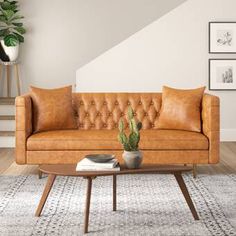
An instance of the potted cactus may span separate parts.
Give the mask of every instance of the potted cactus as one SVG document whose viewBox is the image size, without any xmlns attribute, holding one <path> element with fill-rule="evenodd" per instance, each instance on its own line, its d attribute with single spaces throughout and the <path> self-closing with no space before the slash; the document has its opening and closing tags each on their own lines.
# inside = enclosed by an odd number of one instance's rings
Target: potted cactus
<svg viewBox="0 0 236 236">
<path fill-rule="evenodd" d="M 131 133 L 127 136 L 124 129 L 124 123 L 123 119 L 120 119 L 119 124 L 119 131 L 118 138 L 119 142 L 123 145 L 124 151 L 122 156 L 123 156 L 124 161 L 127 168 L 132 169 L 139 168 L 142 162 L 142 154 L 139 148 L 140 135 L 139 131 L 140 131 L 142 127 L 142 123 L 140 122 L 136 122 L 134 118 L 134 114 L 133 110 L 130 106 L 128 109 L 128 120 L 130 132 Z"/>
</svg>

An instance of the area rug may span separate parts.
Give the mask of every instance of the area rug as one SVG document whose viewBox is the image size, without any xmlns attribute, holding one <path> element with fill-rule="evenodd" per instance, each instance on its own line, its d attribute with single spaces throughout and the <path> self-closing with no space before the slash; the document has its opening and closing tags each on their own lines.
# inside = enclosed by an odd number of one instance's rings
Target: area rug
<svg viewBox="0 0 236 236">
<path fill-rule="evenodd" d="M 194 220 L 174 178 L 172 175 L 129 175 L 117 177 L 117 212 L 112 211 L 112 177 L 99 177 L 93 181 L 90 217 L 89 235 L 105 235 L 109 236 L 118 235 L 163 235 L 171 236 L 192 235 L 197 236 L 220 235 L 236 235 L 236 175 L 199 175 L 197 179 L 193 179 L 191 174 L 184 175 L 185 181 L 191 195 L 200 217 L 199 222 Z M 83 224 L 86 186 L 86 182 L 83 178 L 69 177 L 57 177 L 56 181 L 40 218 L 36 218 L 34 214 L 45 184 L 46 178 L 40 180 L 35 176 L 20 176 L 16 177 L 0 176 L 0 236 L 34 236 L 75 235 L 83 235 Z"/>
</svg>

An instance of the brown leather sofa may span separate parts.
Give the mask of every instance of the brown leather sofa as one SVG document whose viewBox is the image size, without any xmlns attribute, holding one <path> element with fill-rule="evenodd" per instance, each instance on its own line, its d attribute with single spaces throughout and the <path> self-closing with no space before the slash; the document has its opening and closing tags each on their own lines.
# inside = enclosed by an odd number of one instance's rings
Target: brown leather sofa
<svg viewBox="0 0 236 236">
<path fill-rule="evenodd" d="M 73 93 L 73 106 L 78 124 L 78 129 L 72 130 L 65 130 L 49 131 L 34 133 L 32 126 L 32 100 L 30 95 L 24 95 L 16 98 L 16 162 L 19 164 L 41 164 L 76 163 L 87 154 L 96 153 L 110 153 L 115 154 L 120 161 L 123 150 L 117 139 L 118 130 L 117 130 L 119 119 L 124 116 L 128 106 L 132 106 L 138 119 L 143 123 L 143 129 L 141 133 L 140 149 L 144 152 L 144 163 L 177 164 L 210 164 L 219 162 L 219 99 L 215 96 L 204 94 L 202 101 L 202 109 L 201 113 L 202 121 L 202 133 L 178 130 L 162 130 L 156 129 L 159 113 L 161 107 L 162 93 Z"/>
</svg>

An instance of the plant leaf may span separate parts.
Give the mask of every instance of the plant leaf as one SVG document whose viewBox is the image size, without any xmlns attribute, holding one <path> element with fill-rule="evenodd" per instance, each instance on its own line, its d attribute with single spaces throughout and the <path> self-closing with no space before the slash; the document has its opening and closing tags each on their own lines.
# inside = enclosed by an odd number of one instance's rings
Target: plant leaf
<svg viewBox="0 0 236 236">
<path fill-rule="evenodd" d="M 25 28 L 21 27 L 14 27 L 14 31 L 15 29 L 18 33 L 22 34 L 25 34 L 26 32 Z"/>
<path fill-rule="evenodd" d="M 13 22 L 19 19 L 23 19 L 25 17 L 18 15 L 16 15 L 12 17 L 11 20 Z"/>
<path fill-rule="evenodd" d="M 23 26 L 23 23 L 12 22 L 14 23 L 12 23 L 14 26 L 21 27 Z"/>
<path fill-rule="evenodd" d="M 132 150 L 134 151 L 138 150 L 139 136 L 140 135 L 134 132 L 132 133 L 130 133 L 129 138 L 129 144 Z"/>
<path fill-rule="evenodd" d="M 12 1 L 9 3 L 13 5 L 17 4 L 17 1 Z"/>
<path fill-rule="evenodd" d="M 120 119 L 119 124 L 119 131 L 122 132 L 123 132 L 124 128 L 124 124 L 123 119 Z"/>
<path fill-rule="evenodd" d="M 133 131 L 136 133 L 138 132 L 138 130 L 136 122 L 134 118 L 131 120 L 131 122 Z"/>
<path fill-rule="evenodd" d="M 10 10 L 4 10 L 2 11 L 4 15 L 7 19 L 8 20 L 10 20 L 13 16 L 15 14 L 14 11 Z"/>
<path fill-rule="evenodd" d="M 128 118 L 131 119 L 133 118 L 133 110 L 131 106 L 129 106 L 128 109 Z"/>
<path fill-rule="evenodd" d="M 17 37 L 20 43 L 23 43 L 24 41 L 24 37 L 21 35 L 15 32 L 13 34 Z"/>
<path fill-rule="evenodd" d="M 3 29 L 1 30 L 0 31 L 0 37 L 4 37 L 8 34 L 8 30 L 7 29 Z"/>
<path fill-rule="evenodd" d="M 138 130 L 141 130 L 142 126 L 142 123 L 140 122 L 138 122 L 137 125 Z"/>
<path fill-rule="evenodd" d="M 1 2 L 0 5 L 3 10 L 13 10 L 13 11 L 17 9 L 18 5 L 17 7 L 17 1 L 11 1 L 13 2 L 5 1 L 3 2 Z"/>
<path fill-rule="evenodd" d="M 7 17 L 6 19 L 5 15 L 0 15 L 0 21 L 6 23 L 7 21 Z"/>
<path fill-rule="evenodd" d="M 9 2 L 5 1 L 0 4 L 2 9 L 5 10 L 11 10 L 11 4 Z"/>
<path fill-rule="evenodd" d="M 4 41 L 5 45 L 9 47 L 12 46 L 17 46 L 19 43 L 19 41 L 16 35 L 12 34 L 10 34 L 4 37 Z"/>
</svg>

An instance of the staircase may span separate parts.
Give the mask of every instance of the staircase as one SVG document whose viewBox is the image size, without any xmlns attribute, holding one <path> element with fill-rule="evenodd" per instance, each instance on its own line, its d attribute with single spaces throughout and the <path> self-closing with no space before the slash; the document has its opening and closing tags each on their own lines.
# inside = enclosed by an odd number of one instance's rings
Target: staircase
<svg viewBox="0 0 236 236">
<path fill-rule="evenodd" d="M 1 97 L 0 100 L 0 148 L 7 147 L 15 147 L 15 98 L 13 97 L 9 98 Z"/>
</svg>

